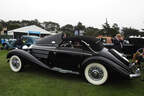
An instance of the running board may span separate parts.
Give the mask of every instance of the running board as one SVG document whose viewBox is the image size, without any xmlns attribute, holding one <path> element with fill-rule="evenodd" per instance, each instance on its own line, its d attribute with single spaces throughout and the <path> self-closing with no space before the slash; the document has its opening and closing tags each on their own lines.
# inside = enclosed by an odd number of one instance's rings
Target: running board
<svg viewBox="0 0 144 96">
<path fill-rule="evenodd" d="M 75 74 L 79 75 L 80 73 L 79 72 L 75 72 L 70 70 L 65 70 L 61 68 L 55 67 L 52 68 L 48 67 L 46 68 L 53 71 L 56 71 L 62 73 L 66 73 Z"/>
</svg>

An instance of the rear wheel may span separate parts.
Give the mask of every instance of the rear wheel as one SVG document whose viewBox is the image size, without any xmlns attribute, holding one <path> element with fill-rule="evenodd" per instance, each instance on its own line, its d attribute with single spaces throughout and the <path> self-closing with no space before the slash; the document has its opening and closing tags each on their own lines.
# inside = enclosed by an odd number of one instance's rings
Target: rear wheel
<svg viewBox="0 0 144 96">
<path fill-rule="evenodd" d="M 94 85 L 101 85 L 105 83 L 107 81 L 108 77 L 108 72 L 106 68 L 106 67 L 99 63 L 91 63 L 89 64 L 85 67 L 84 74 L 85 77 L 88 82 Z"/>
<path fill-rule="evenodd" d="M 14 55 L 10 57 L 10 62 L 9 60 L 10 67 L 13 72 L 17 72 L 21 71 L 23 67 L 22 62 L 22 61 L 19 56 Z"/>
</svg>

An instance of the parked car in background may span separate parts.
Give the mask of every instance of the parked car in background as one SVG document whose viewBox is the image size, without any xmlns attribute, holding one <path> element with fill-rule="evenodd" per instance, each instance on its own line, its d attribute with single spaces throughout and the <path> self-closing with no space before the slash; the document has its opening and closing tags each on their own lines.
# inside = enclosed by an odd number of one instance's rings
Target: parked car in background
<svg viewBox="0 0 144 96">
<path fill-rule="evenodd" d="M 22 36 L 21 39 L 23 43 L 22 45 L 18 45 L 17 40 L 15 39 L 4 40 L 6 41 L 2 44 L 4 49 L 16 49 L 14 48 L 22 49 L 23 46 L 27 46 L 28 47 L 36 42 L 36 40 L 37 40 L 41 37 L 35 36 Z M 18 47 L 19 46 L 21 47 Z"/>
<path fill-rule="evenodd" d="M 137 37 L 139 38 L 133 37 L 131 37 L 126 40 L 124 40 L 123 47 L 123 52 L 122 53 L 129 57 L 132 57 L 135 52 L 139 49 L 144 47 L 144 38 Z M 103 44 L 106 48 L 111 49 L 115 46 L 114 45 L 112 41 L 112 38 L 108 38 L 104 37 L 103 40 Z"/>
<path fill-rule="evenodd" d="M 2 44 L 2 48 L 5 49 L 13 49 L 13 47 L 16 41 L 16 39 L 5 39 L 3 43 Z"/>
<path fill-rule="evenodd" d="M 131 44 L 132 44 L 134 49 L 133 52 L 134 53 L 138 50 L 142 48 L 144 48 L 144 37 L 140 37 L 133 36 L 129 37 L 128 41 L 130 45 Z"/>
<path fill-rule="evenodd" d="M 22 36 L 22 40 L 24 41 L 24 45 L 27 45 L 28 47 L 33 44 L 35 44 L 36 40 L 40 39 L 40 37 L 36 36 Z"/>
<path fill-rule="evenodd" d="M 110 75 L 112 75 L 112 73 L 117 73 L 117 75 L 127 78 L 132 78 L 140 76 L 140 70 L 136 67 L 134 63 L 132 64 L 120 53 L 117 51 L 113 49 L 108 49 L 104 47 L 100 40 L 95 38 L 96 37 L 77 37 L 59 38 L 62 36 L 49 36 L 37 41 L 29 50 L 30 51 L 25 51 L 18 49 L 11 50 L 8 54 L 7 57 L 9 61 L 10 67 L 12 71 L 17 72 L 22 71 L 26 63 L 27 64 L 36 64 L 47 69 L 52 70 L 58 71 L 66 73 L 72 72 L 73 73 L 78 73 L 85 77 L 86 80 L 90 83 L 94 85 L 101 85 L 105 83 Z"/>
</svg>

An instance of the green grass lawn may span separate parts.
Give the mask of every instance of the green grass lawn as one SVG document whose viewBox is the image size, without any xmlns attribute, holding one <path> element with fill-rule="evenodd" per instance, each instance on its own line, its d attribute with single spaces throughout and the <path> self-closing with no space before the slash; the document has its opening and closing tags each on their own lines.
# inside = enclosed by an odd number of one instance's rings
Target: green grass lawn
<svg viewBox="0 0 144 96">
<path fill-rule="evenodd" d="M 2 46 L 2 44 L 0 44 L 0 49 Z"/>
<path fill-rule="evenodd" d="M 36 66 L 27 66 L 24 71 L 19 73 L 15 73 L 11 71 L 7 62 L 6 57 L 7 51 L 3 51 L 0 51 L 0 96 L 144 96 L 144 81 L 141 81 L 140 78 L 139 78 L 132 80 L 123 80 L 125 79 L 119 80 L 115 80 L 109 81 L 105 84 L 101 86 L 94 86 L 88 83 L 84 80 L 78 75 L 68 74 L 64 74 L 56 72 L 43 69 Z"/>
</svg>

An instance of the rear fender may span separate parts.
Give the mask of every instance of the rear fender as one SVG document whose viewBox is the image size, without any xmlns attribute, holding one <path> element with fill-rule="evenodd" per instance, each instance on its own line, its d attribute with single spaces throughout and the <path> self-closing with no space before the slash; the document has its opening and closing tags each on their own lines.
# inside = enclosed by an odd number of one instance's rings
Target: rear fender
<svg viewBox="0 0 144 96">
<path fill-rule="evenodd" d="M 107 68 L 109 69 L 107 70 L 111 70 L 108 68 L 112 68 L 115 72 L 116 71 L 121 74 L 125 77 L 129 77 L 130 72 L 127 70 L 123 68 L 117 64 L 110 60 L 104 57 L 100 56 L 96 56 L 88 58 L 82 62 L 81 67 L 83 71 L 83 68 L 85 68 L 87 64 L 94 62 L 102 62 L 103 65 Z"/>
</svg>

